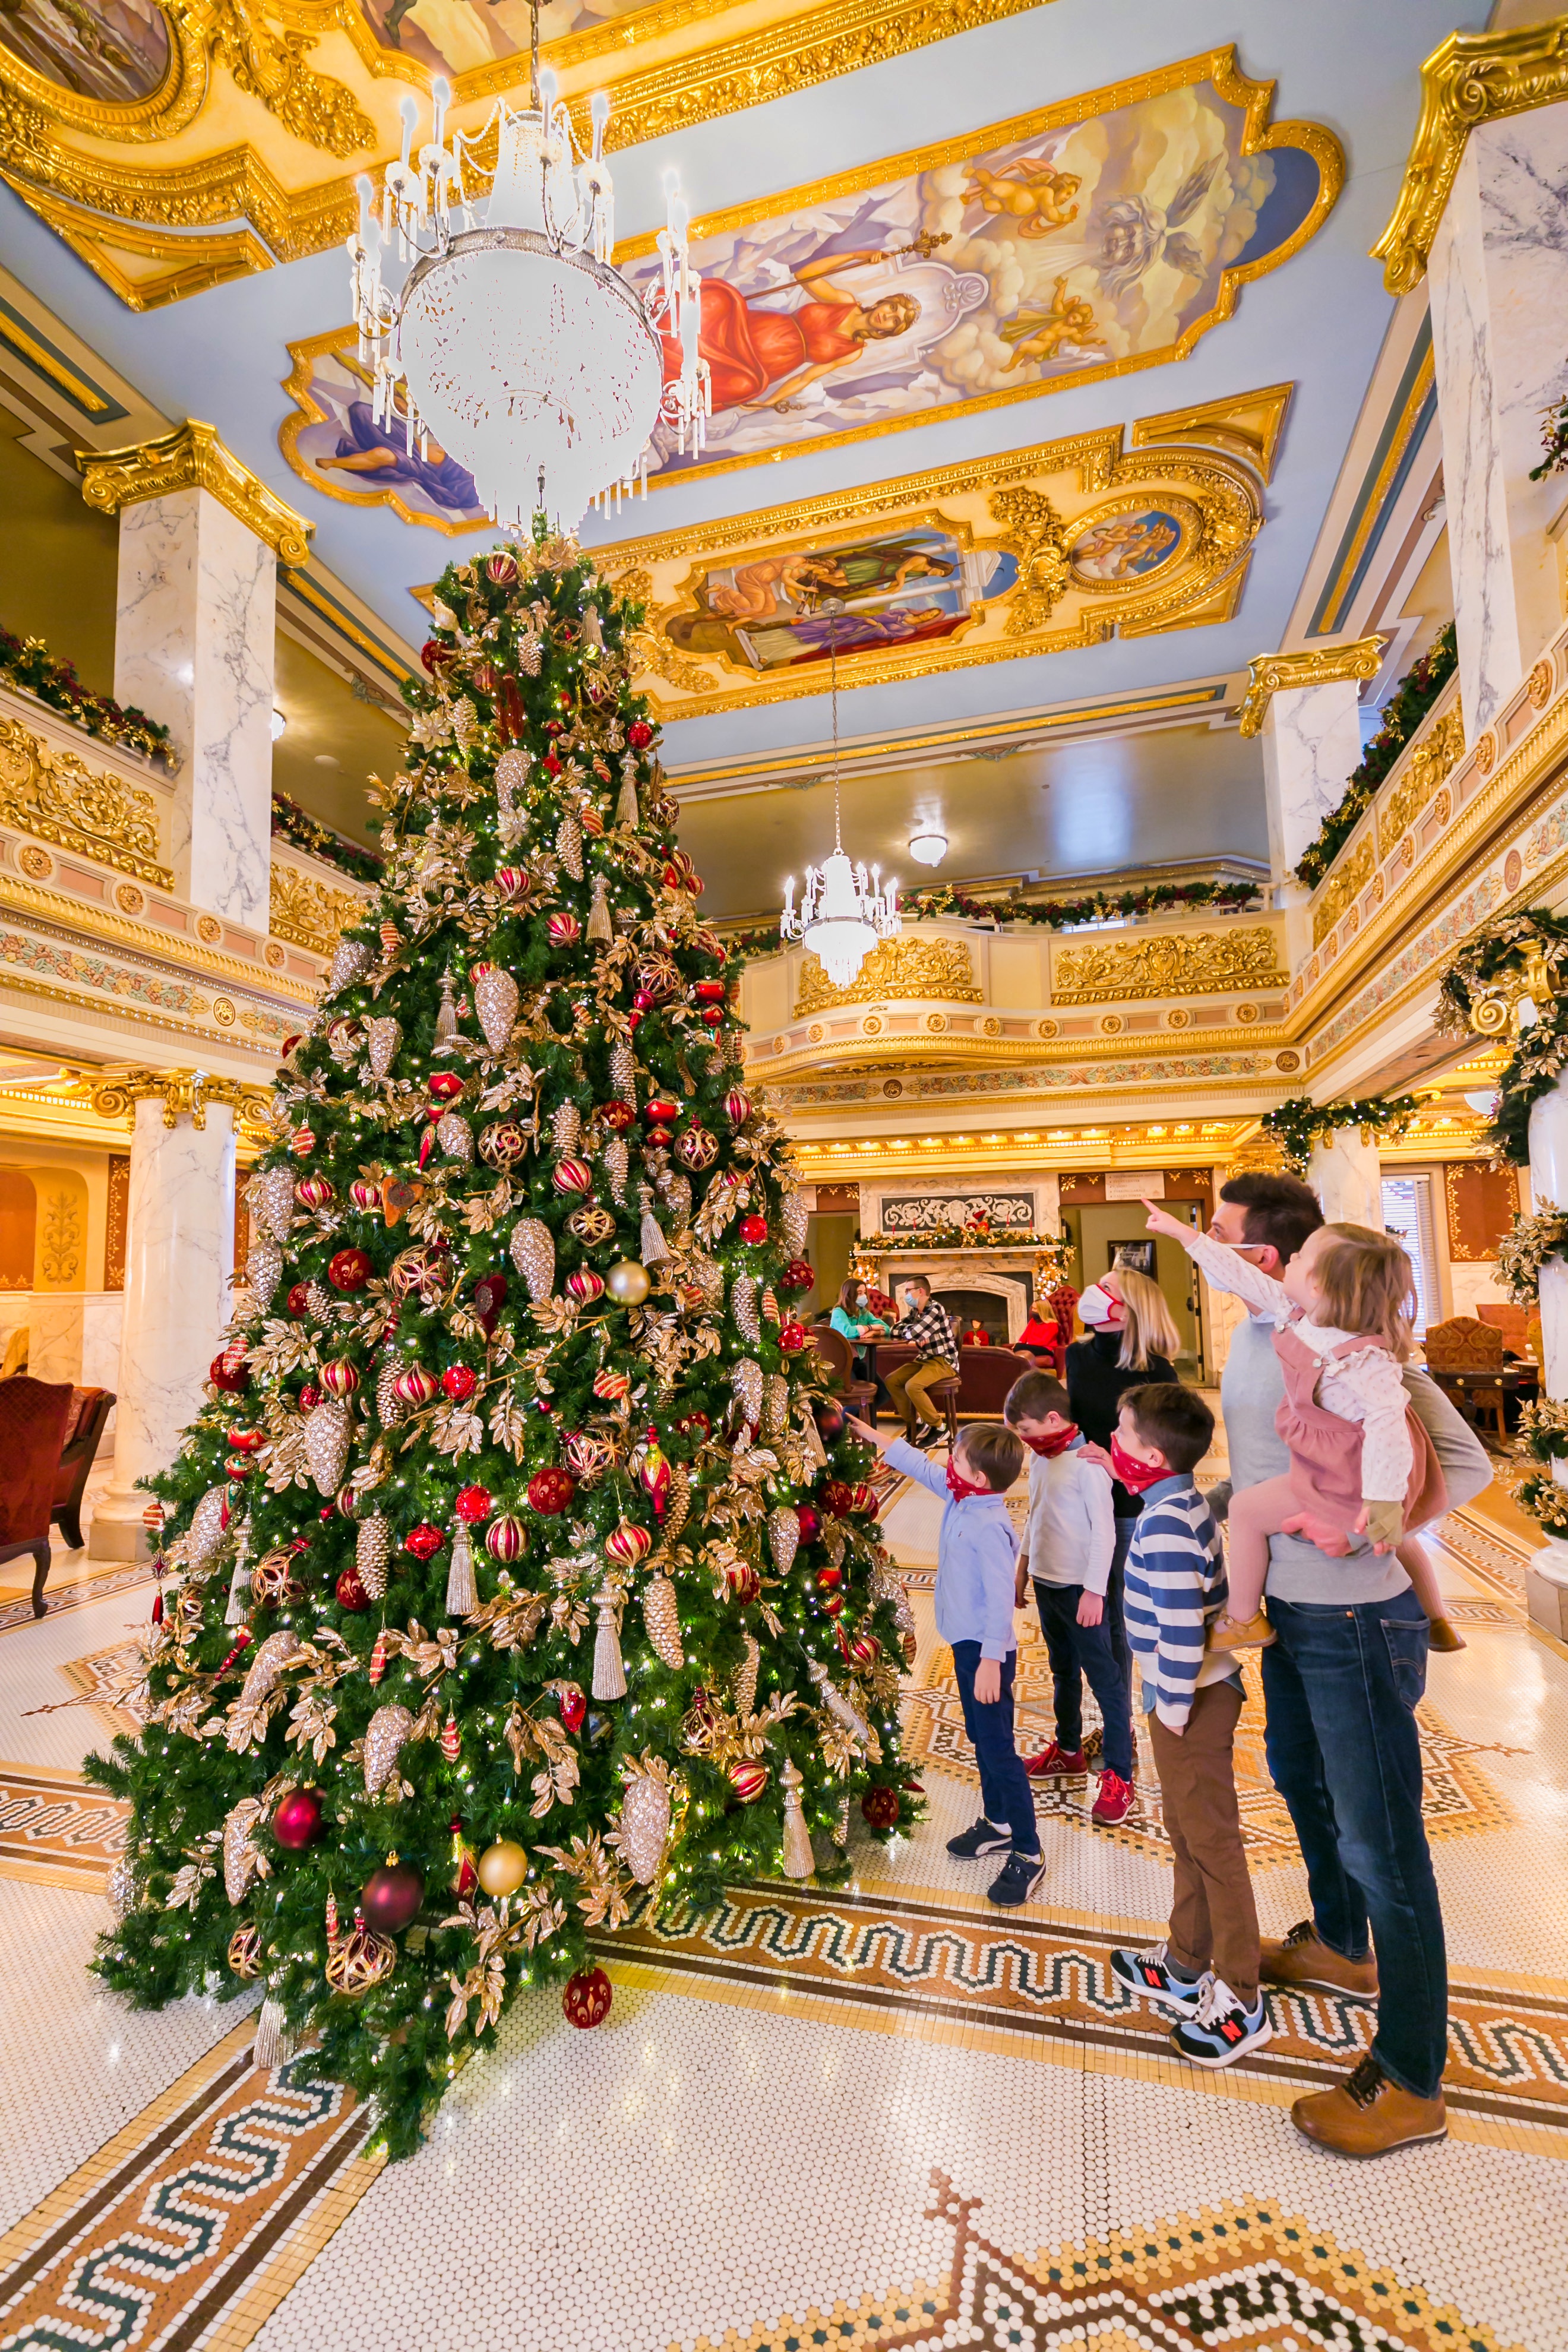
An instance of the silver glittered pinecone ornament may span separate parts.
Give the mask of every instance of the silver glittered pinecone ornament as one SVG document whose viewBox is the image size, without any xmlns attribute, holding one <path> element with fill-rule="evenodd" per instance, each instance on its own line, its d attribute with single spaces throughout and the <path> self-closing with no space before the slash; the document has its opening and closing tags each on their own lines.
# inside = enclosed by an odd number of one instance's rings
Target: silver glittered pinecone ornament
<svg viewBox="0 0 1568 2352">
<path fill-rule="evenodd" d="M 582 1137 L 582 1118 L 580 1108 L 575 1102 L 566 1101 L 557 1106 L 551 1114 L 551 1126 L 554 1150 L 559 1156 L 574 1156 L 579 1151 Z"/>
<path fill-rule="evenodd" d="M 744 1339 L 752 1346 L 760 1345 L 761 1328 L 758 1312 L 756 1277 L 745 1273 L 738 1273 L 731 1281 L 730 1301 L 731 1317 Z M 760 1422 L 762 1409 L 760 1404 L 756 1417 Z"/>
<path fill-rule="evenodd" d="M 472 992 L 476 1014 L 492 1055 L 501 1055 L 510 1038 L 518 1014 L 520 1001 L 519 986 L 510 972 L 491 964 L 473 979 Z"/>
<path fill-rule="evenodd" d="M 394 1702 L 379 1707 L 371 1718 L 363 1743 L 363 1777 L 366 1796 L 378 1795 L 394 1770 L 401 1748 L 414 1732 L 414 1717 L 406 1707 Z"/>
<path fill-rule="evenodd" d="M 789 1413 L 789 1381 L 784 1374 L 775 1373 L 765 1375 L 763 1433 L 772 1443 L 781 1441 L 787 1434 Z"/>
<path fill-rule="evenodd" d="M 357 1534 L 355 1567 L 365 1593 L 374 1601 L 384 1599 L 386 1591 L 388 1565 L 391 1549 L 391 1527 L 385 1517 L 378 1513 L 362 1523 Z"/>
<path fill-rule="evenodd" d="M 737 1715 L 745 1719 L 755 1712 L 760 1661 L 760 1647 L 753 1636 L 747 1634 L 743 1637 L 744 1646 L 742 1658 L 735 1669 L 732 1680 L 732 1696 Z"/>
<path fill-rule="evenodd" d="M 629 1146 L 623 1136 L 611 1136 L 603 1146 L 600 1156 L 613 1199 L 620 1205 L 628 1205 Z"/>
<path fill-rule="evenodd" d="M 808 1213 L 804 1198 L 798 1191 L 792 1190 L 785 1193 L 781 1205 L 780 1217 L 781 1233 L 784 1246 L 792 1257 L 798 1257 L 805 1251 L 808 1235 Z"/>
<path fill-rule="evenodd" d="M 649 1640 L 660 1660 L 673 1670 L 679 1670 L 684 1663 L 676 1587 L 667 1575 L 656 1574 L 645 1589 L 642 1601 L 645 1627 Z"/>
<path fill-rule="evenodd" d="M 628 1041 L 621 1040 L 612 1045 L 609 1055 L 609 1069 L 611 1090 L 616 1097 L 635 1106 L 637 1099 L 637 1067 L 633 1049 Z"/>
<path fill-rule="evenodd" d="M 185 1555 L 188 1564 L 195 1570 L 201 1570 L 211 1560 L 221 1544 L 224 1532 L 224 1517 L 229 1499 L 227 1488 L 216 1485 L 206 1492 L 196 1505 L 185 1539 Z"/>
<path fill-rule="evenodd" d="M 321 1495 L 334 1496 L 343 1482 L 348 1460 L 352 1423 L 347 1402 L 331 1398 L 315 1406 L 305 1418 L 304 1448 L 308 1466 Z"/>
<path fill-rule="evenodd" d="M 292 1226 L 295 1201 L 293 1171 L 286 1165 L 267 1169 L 253 1177 L 247 1190 L 247 1202 L 257 1223 L 277 1244 L 287 1241 Z"/>
<path fill-rule="evenodd" d="M 521 1219 L 513 1231 L 510 1246 L 511 1258 L 529 1291 L 531 1301 L 536 1305 L 551 1297 L 553 1290 L 555 1268 L 555 1246 L 550 1228 L 539 1218 Z"/>
<path fill-rule="evenodd" d="M 401 1024 L 392 1015 L 371 1018 L 365 1024 L 365 1037 L 368 1064 L 373 1076 L 379 1081 L 386 1079 L 402 1038 Z"/>
<path fill-rule="evenodd" d="M 563 814 L 557 828 L 555 845 L 556 854 L 565 872 L 574 881 L 580 882 L 584 878 L 582 827 L 576 816 L 569 812 Z"/>
<path fill-rule="evenodd" d="M 377 1374 L 375 1399 L 377 1417 L 384 1430 L 395 1427 L 402 1416 L 404 1407 L 396 1393 L 396 1382 L 403 1368 L 397 1358 L 384 1357 Z"/>
<path fill-rule="evenodd" d="M 671 1813 L 670 1790 L 665 1771 L 656 1759 L 647 1759 L 656 1769 L 635 1769 L 629 1776 L 623 1803 L 617 1844 L 637 1884 L 650 1886 L 659 1875 L 668 1843 Z"/>
<path fill-rule="evenodd" d="M 368 942 L 347 939 L 340 940 L 331 959 L 324 993 L 335 993 L 354 984 L 370 970 L 373 960 L 373 950 Z"/>
<path fill-rule="evenodd" d="M 797 1552 L 800 1538 L 799 1519 L 796 1511 L 787 1505 L 779 1505 L 767 1514 L 766 1528 L 770 1551 L 774 1568 L 781 1576 L 787 1573 Z"/>
<path fill-rule="evenodd" d="M 266 1311 L 281 1281 L 283 1268 L 282 1253 L 275 1242 L 264 1234 L 258 1234 L 252 1236 L 247 1260 L 247 1278 L 259 1310 Z"/>
<path fill-rule="evenodd" d="M 754 1428 L 760 1425 L 763 1403 L 763 1375 L 760 1366 L 752 1359 L 743 1359 L 733 1367 L 731 1376 L 731 1383 L 742 1416 Z"/>
<path fill-rule="evenodd" d="M 446 1157 L 466 1165 L 471 1163 L 474 1156 L 474 1142 L 472 1128 L 467 1118 L 456 1111 L 448 1110 L 443 1114 L 437 1123 L 437 1139 Z"/>
</svg>

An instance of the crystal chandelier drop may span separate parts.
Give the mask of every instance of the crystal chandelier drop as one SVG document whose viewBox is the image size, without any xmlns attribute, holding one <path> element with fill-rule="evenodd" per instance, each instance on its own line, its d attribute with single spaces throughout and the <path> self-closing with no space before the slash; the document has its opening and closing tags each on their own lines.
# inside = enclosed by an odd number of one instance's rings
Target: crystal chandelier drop
<svg viewBox="0 0 1568 2352">
<path fill-rule="evenodd" d="M 534 0 L 530 107 L 516 111 L 500 100 L 479 132 L 445 131 L 451 86 L 434 80 L 432 137 L 414 152 L 418 101 L 404 98 L 402 156 L 386 169 L 379 210 L 369 177 L 359 178 L 360 224 L 348 243 L 361 363 L 373 370 L 375 422 L 425 454 L 432 438 L 472 473 L 479 497 L 502 529 L 521 533 L 540 512 L 560 531 L 574 531 L 589 506 L 646 484 L 647 444 L 658 423 L 672 428 L 681 450 L 701 451 L 710 404 L 708 362 L 700 356 L 700 281 L 689 266 L 687 207 L 667 173 L 667 226 L 658 237 L 661 268 L 645 299 L 613 265 L 613 188 L 603 146 L 610 103 L 602 92 L 592 99 L 593 146 L 582 150 L 552 72 L 538 66 L 538 0 Z M 391 262 L 408 267 L 400 290 L 389 289 L 382 271 Z M 495 153 L 488 200 L 475 193 L 488 168 L 478 158 Z"/>
<path fill-rule="evenodd" d="M 853 863 L 843 848 L 841 836 L 837 652 L 837 616 L 844 608 L 839 600 L 826 600 L 817 607 L 829 614 L 835 830 L 835 848 L 821 867 L 807 867 L 800 909 L 794 908 L 795 877 L 786 879 L 786 898 L 780 920 L 781 936 L 786 940 L 800 940 L 805 947 L 817 955 L 834 986 L 842 989 L 852 985 L 866 958 L 880 941 L 902 930 L 897 884 L 891 877 L 883 888 L 879 867 Z"/>
</svg>

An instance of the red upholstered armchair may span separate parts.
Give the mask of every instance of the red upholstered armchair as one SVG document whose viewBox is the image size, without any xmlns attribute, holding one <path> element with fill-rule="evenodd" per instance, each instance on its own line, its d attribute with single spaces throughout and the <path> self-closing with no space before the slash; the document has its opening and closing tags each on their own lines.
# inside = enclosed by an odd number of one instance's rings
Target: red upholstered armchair
<svg viewBox="0 0 1568 2352">
<path fill-rule="evenodd" d="M 43 1591 L 50 1564 L 50 1526 L 61 1455 L 70 1415 L 73 1392 L 71 1383 L 51 1384 L 20 1375 L 0 1382 L 0 1562 L 31 1552 L 37 1564 L 32 1594 L 35 1614 L 44 1614 Z"/>
<path fill-rule="evenodd" d="M 68 1547 L 79 1549 L 84 1542 L 79 1516 L 82 1496 L 98 1454 L 105 1425 L 116 1401 L 114 1393 L 97 1388 L 74 1388 L 54 1496 L 51 1519 L 62 1528 Z"/>
</svg>

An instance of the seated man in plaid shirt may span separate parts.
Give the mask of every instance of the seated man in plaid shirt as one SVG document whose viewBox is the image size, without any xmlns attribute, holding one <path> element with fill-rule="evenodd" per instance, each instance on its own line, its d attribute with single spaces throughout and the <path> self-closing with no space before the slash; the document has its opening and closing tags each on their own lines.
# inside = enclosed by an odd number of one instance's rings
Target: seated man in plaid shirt
<svg viewBox="0 0 1568 2352">
<path fill-rule="evenodd" d="M 930 1387 L 957 1374 L 959 1368 L 959 1345 L 948 1310 L 933 1299 L 928 1279 L 914 1274 L 900 1280 L 897 1290 L 901 1312 L 896 1336 L 915 1347 L 915 1360 L 887 1375 L 886 1386 L 904 1423 L 907 1441 L 924 1449 L 945 1432 L 945 1421 L 927 1394 Z"/>
</svg>

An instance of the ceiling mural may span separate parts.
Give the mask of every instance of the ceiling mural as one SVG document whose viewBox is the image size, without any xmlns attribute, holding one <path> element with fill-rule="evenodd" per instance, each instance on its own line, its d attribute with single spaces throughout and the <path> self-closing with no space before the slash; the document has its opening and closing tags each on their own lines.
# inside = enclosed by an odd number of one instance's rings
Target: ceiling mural
<svg viewBox="0 0 1568 2352">
<path fill-rule="evenodd" d="M 390 426 L 378 424 L 372 396 L 372 371 L 359 359 L 357 330 L 351 326 L 288 346 L 294 368 L 283 387 L 298 405 L 279 429 L 279 445 L 291 467 L 315 489 L 352 505 L 388 505 L 403 521 L 456 534 L 479 528 L 488 520 L 471 475 L 435 440 L 408 434 L 402 386 L 398 387 L 395 419 Z"/>
<path fill-rule="evenodd" d="M 381 44 L 454 78 L 500 60 L 527 55 L 531 38 L 529 0 L 359 0 L 365 20 Z M 624 26 L 628 16 L 654 14 L 644 0 L 544 0 L 538 12 L 542 45 L 609 25 Z"/>
<path fill-rule="evenodd" d="M 1341 186 L 1343 161 L 1332 134 L 1311 123 L 1267 124 L 1273 85 L 1247 80 L 1225 50 L 697 225 L 691 257 L 703 275 L 700 348 L 710 365 L 713 412 L 703 454 L 682 454 L 666 427 L 656 437 L 658 470 L 690 475 L 858 438 L 1178 359 L 1233 310 L 1238 287 L 1295 253 L 1324 219 Z M 646 239 L 618 254 L 634 282 L 652 282 L 659 265 Z"/>
<path fill-rule="evenodd" d="M 1280 385 L 1137 424 L 1127 437 L 1119 426 L 976 463 L 619 543 L 599 551 L 600 565 L 647 610 L 637 646 L 639 681 L 664 718 L 703 716 L 823 691 L 835 656 L 842 686 L 875 683 L 1227 619 L 1242 588 L 1290 387 Z"/>
<path fill-rule="evenodd" d="M 78 0 L 65 7 L 56 0 L 13 0 L 0 14 L 0 46 L 20 63 L 66 92 L 107 105 L 124 106 L 151 99 L 168 78 L 173 54 L 168 19 L 155 0 Z"/>
</svg>

